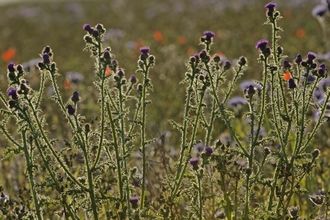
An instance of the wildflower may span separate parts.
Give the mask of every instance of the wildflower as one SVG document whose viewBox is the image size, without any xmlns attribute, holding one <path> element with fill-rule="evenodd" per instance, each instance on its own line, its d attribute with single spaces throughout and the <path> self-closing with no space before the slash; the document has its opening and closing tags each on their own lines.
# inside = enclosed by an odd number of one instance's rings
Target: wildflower
<svg viewBox="0 0 330 220">
<path fill-rule="evenodd" d="M 16 49 L 14 48 L 10 48 L 8 49 L 2 53 L 2 57 L 3 61 L 8 62 L 12 60 L 16 55 Z"/>
<path fill-rule="evenodd" d="M 83 27 L 83 29 L 91 34 L 92 29 L 90 25 L 88 24 L 84 24 Z"/>
<path fill-rule="evenodd" d="M 9 97 L 10 95 L 12 99 L 17 99 L 18 98 L 17 93 L 17 88 L 12 88 L 8 90 L 7 94 Z"/>
<path fill-rule="evenodd" d="M 193 167 L 193 170 L 197 170 L 198 168 L 199 158 L 191 158 L 189 162 Z"/>
<path fill-rule="evenodd" d="M 292 77 L 289 71 L 286 71 L 283 77 L 284 80 L 287 81 L 292 78 Z"/>
<path fill-rule="evenodd" d="M 72 89 L 72 84 L 69 79 L 65 79 L 63 83 L 63 85 L 64 89 L 68 90 Z"/>
<path fill-rule="evenodd" d="M 185 45 L 187 41 L 186 37 L 184 36 L 179 36 L 177 40 L 177 42 L 181 45 Z"/>
<path fill-rule="evenodd" d="M 326 64 L 320 64 L 318 69 L 317 72 L 318 75 L 323 78 L 327 77 L 328 73 L 328 71 L 325 65 Z"/>
<path fill-rule="evenodd" d="M 137 197 L 131 197 L 129 200 L 131 204 L 133 209 L 134 209 L 138 208 L 138 204 L 139 198 Z"/>
<path fill-rule="evenodd" d="M 205 150 L 204 148 L 206 155 L 207 156 L 209 156 L 207 157 L 211 156 L 211 155 L 214 151 L 214 149 L 208 146 L 205 146 Z"/>
<path fill-rule="evenodd" d="M 289 61 L 285 60 L 284 59 L 283 66 L 285 69 L 290 69 L 291 67 L 291 63 Z"/>
<path fill-rule="evenodd" d="M 111 58 L 109 50 L 105 50 L 103 54 L 103 57 L 106 59 L 110 59 Z"/>
<path fill-rule="evenodd" d="M 117 74 L 121 79 L 124 75 L 124 72 L 122 68 L 118 68 L 117 70 Z"/>
<path fill-rule="evenodd" d="M 155 31 L 153 34 L 154 39 L 159 42 L 163 41 L 163 35 L 161 31 Z"/>
<path fill-rule="evenodd" d="M 279 46 L 277 46 L 277 51 L 278 55 L 281 55 L 283 52 L 283 47 Z"/>
<path fill-rule="evenodd" d="M 204 31 L 204 33 L 203 33 L 205 36 L 205 40 L 210 41 L 211 41 L 211 39 L 215 36 L 214 32 L 208 31 Z"/>
<path fill-rule="evenodd" d="M 299 38 L 304 38 L 306 34 L 305 30 L 300 28 L 300 30 L 299 28 L 296 32 L 296 36 Z"/>
<path fill-rule="evenodd" d="M 75 111 L 75 109 L 70 103 L 67 107 L 67 113 L 70 115 L 74 115 Z"/>
<path fill-rule="evenodd" d="M 207 56 L 207 54 L 206 50 L 202 50 L 199 54 L 199 56 L 202 60 L 206 58 Z"/>
<path fill-rule="evenodd" d="M 51 49 L 50 46 L 47 45 L 43 50 L 42 54 L 43 52 L 43 54 L 46 53 L 50 55 L 52 55 L 48 53 L 51 53 Z"/>
<path fill-rule="evenodd" d="M 76 91 L 74 91 L 71 97 L 71 101 L 75 103 L 76 103 L 80 100 L 79 93 Z"/>
<path fill-rule="evenodd" d="M 300 54 L 298 54 L 295 59 L 295 63 L 299 65 L 300 65 L 300 64 L 302 61 L 302 55 Z"/>
<path fill-rule="evenodd" d="M 255 48 L 256 46 L 256 48 L 261 50 L 262 54 L 266 57 L 268 57 L 270 55 L 271 51 L 269 47 L 268 46 L 268 41 L 266 40 L 259 40 L 256 44 Z"/>
<path fill-rule="evenodd" d="M 228 60 L 224 62 L 223 67 L 224 70 L 228 70 L 232 67 L 231 66 L 230 60 L 229 62 Z"/>
<path fill-rule="evenodd" d="M 92 32 L 92 34 L 95 38 L 99 36 L 100 32 L 99 34 L 99 31 L 94 29 Z"/>
<path fill-rule="evenodd" d="M 241 56 L 238 61 L 238 63 L 241 67 L 242 66 L 246 65 L 247 61 L 247 59 L 243 56 Z"/>
<path fill-rule="evenodd" d="M 106 76 L 111 75 L 112 72 L 110 68 L 107 66 L 106 69 L 105 74 Z"/>
<path fill-rule="evenodd" d="M 199 152 L 202 152 L 204 149 L 204 144 L 202 142 L 200 142 L 198 143 L 193 147 Z"/>
<path fill-rule="evenodd" d="M 288 80 L 289 88 L 292 89 L 297 87 L 295 81 L 294 83 L 294 79 L 291 78 Z"/>
<path fill-rule="evenodd" d="M 221 57 L 217 54 L 216 53 L 213 57 L 213 61 L 216 63 L 219 63 L 221 61 Z"/>
<path fill-rule="evenodd" d="M 308 52 L 307 57 L 308 58 L 307 61 L 308 64 L 313 64 L 313 60 L 316 58 L 316 54 L 312 52 Z"/>
<path fill-rule="evenodd" d="M 133 76 L 130 76 L 129 81 L 131 84 L 135 84 L 137 81 L 137 79 L 135 75 L 131 75 Z"/>
<path fill-rule="evenodd" d="M 315 17 L 323 17 L 329 10 L 326 6 L 322 5 L 317 5 L 312 11 L 312 15 Z"/>
<path fill-rule="evenodd" d="M 140 49 L 141 55 L 140 56 L 140 60 L 144 61 L 148 58 L 149 54 L 148 53 L 150 52 L 150 48 L 148 47 L 141 47 Z"/>
<path fill-rule="evenodd" d="M 238 97 L 234 97 L 228 100 L 227 104 L 229 107 L 234 109 L 239 108 L 243 105 L 247 104 L 246 98 L 245 100 L 243 97 L 236 96 Z"/>
<path fill-rule="evenodd" d="M 265 5 L 265 8 L 267 8 L 267 14 L 266 12 L 267 16 L 271 17 L 272 16 L 274 12 L 274 8 L 276 7 L 276 3 L 272 2 L 268 3 Z"/>
<path fill-rule="evenodd" d="M 260 91 L 262 90 L 262 86 L 256 82 L 252 80 L 246 80 L 244 81 L 239 85 L 243 92 L 247 87 L 249 87 L 251 85 L 259 91 Z"/>
<path fill-rule="evenodd" d="M 255 92 L 255 87 L 253 85 L 249 85 L 248 87 L 244 89 L 244 93 L 246 96 L 246 98 L 253 98 L 251 97 L 255 94 L 256 90 Z"/>
<path fill-rule="evenodd" d="M 44 65 L 45 64 L 49 64 L 50 62 L 50 58 L 48 53 L 44 53 L 42 57 Z"/>
<path fill-rule="evenodd" d="M 266 40 L 262 40 L 264 39 L 260 40 L 257 42 L 255 48 L 256 46 L 256 49 L 264 50 L 268 45 L 268 41 Z"/>
<path fill-rule="evenodd" d="M 15 71 L 14 64 L 13 62 L 10 62 L 7 67 L 9 72 L 14 72 Z"/>
</svg>

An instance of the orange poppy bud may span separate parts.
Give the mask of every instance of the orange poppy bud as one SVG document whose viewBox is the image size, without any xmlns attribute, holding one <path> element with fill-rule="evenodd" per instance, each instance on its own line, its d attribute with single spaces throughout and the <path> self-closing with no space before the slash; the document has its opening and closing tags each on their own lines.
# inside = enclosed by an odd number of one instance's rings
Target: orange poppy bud
<svg viewBox="0 0 330 220">
<path fill-rule="evenodd" d="M 283 79 L 287 81 L 291 78 L 292 78 L 292 77 L 289 71 L 286 71 L 283 77 Z"/>
</svg>

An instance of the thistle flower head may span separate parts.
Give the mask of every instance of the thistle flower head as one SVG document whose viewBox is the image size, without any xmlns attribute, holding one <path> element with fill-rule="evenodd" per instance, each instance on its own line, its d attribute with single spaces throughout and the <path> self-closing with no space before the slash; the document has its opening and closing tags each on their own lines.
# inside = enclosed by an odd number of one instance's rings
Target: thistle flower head
<svg viewBox="0 0 330 220">
<path fill-rule="evenodd" d="M 143 54 L 148 54 L 150 52 L 150 48 L 147 46 L 142 47 L 140 48 L 140 52 Z"/>
<path fill-rule="evenodd" d="M 189 162 L 193 167 L 194 170 L 197 170 L 198 168 L 199 158 L 191 158 Z"/>
<path fill-rule="evenodd" d="M 131 197 L 129 200 L 131 204 L 133 209 L 134 209 L 138 208 L 138 204 L 139 198 L 137 197 Z"/>
<path fill-rule="evenodd" d="M 263 50 L 267 47 L 268 43 L 268 41 L 263 39 L 261 40 L 260 40 L 256 43 L 255 47 L 258 49 Z"/>
</svg>

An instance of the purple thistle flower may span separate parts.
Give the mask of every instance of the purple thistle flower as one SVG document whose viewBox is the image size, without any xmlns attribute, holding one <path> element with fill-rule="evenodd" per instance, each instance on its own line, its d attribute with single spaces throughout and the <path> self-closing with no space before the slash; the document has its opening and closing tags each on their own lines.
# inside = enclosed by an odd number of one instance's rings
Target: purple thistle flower
<svg viewBox="0 0 330 220">
<path fill-rule="evenodd" d="M 49 64 L 50 62 L 50 58 L 48 53 L 44 53 L 42 59 L 43 59 L 43 63 L 45 64 Z"/>
<path fill-rule="evenodd" d="M 7 94 L 9 97 L 10 95 L 12 99 L 17 99 L 18 98 L 17 93 L 17 88 L 12 88 L 8 90 Z"/>
<path fill-rule="evenodd" d="M 238 108 L 240 106 L 247 104 L 246 98 L 245 100 L 243 97 L 237 96 L 238 97 L 234 97 L 228 100 L 227 105 L 231 108 Z"/>
<path fill-rule="evenodd" d="M 199 158 L 191 158 L 189 162 L 193 167 L 193 170 L 197 170 L 198 168 Z"/>
<path fill-rule="evenodd" d="M 14 62 L 10 62 L 7 67 L 9 72 L 14 72 L 15 70 L 14 66 Z"/>
<path fill-rule="evenodd" d="M 313 52 L 308 52 L 307 56 L 308 58 L 308 63 L 312 63 L 312 61 L 316 58 L 316 54 Z"/>
<path fill-rule="evenodd" d="M 270 2 L 266 4 L 265 7 L 266 8 L 270 10 L 272 10 L 276 7 L 276 3 L 272 2 Z"/>
<path fill-rule="evenodd" d="M 89 32 L 90 31 L 92 30 L 91 26 L 88 24 L 84 24 L 83 27 L 84 30 Z"/>
<path fill-rule="evenodd" d="M 131 197 L 129 200 L 131 204 L 133 209 L 134 209 L 138 208 L 138 204 L 139 198 L 137 197 Z"/>
<path fill-rule="evenodd" d="M 267 46 L 268 45 L 268 41 L 263 39 L 261 40 L 260 40 L 256 43 L 255 48 L 256 46 L 256 49 L 264 50 Z"/>
<path fill-rule="evenodd" d="M 211 155 L 214 151 L 214 149 L 208 146 L 205 146 L 206 157 L 207 156 L 211 156 Z"/>
<path fill-rule="evenodd" d="M 142 47 L 140 48 L 140 52 L 143 54 L 148 54 L 150 52 L 150 48 L 147 46 Z"/>
<path fill-rule="evenodd" d="M 208 31 L 204 31 L 204 34 L 206 38 L 205 39 L 205 40 L 210 41 L 211 41 L 211 39 L 215 36 L 214 32 Z"/>
<path fill-rule="evenodd" d="M 325 12 L 326 14 L 329 10 L 328 8 L 323 5 L 317 5 L 312 11 L 312 15 L 315 17 L 319 17 L 317 16 L 321 17 L 325 15 Z"/>
</svg>

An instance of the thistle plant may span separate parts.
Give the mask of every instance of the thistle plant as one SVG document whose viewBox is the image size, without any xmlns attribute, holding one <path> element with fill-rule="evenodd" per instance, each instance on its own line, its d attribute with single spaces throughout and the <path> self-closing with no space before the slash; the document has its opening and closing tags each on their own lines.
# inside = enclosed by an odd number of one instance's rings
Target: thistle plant
<svg viewBox="0 0 330 220">
<path fill-rule="evenodd" d="M 323 153 L 315 147 L 314 140 L 326 119 L 330 94 L 325 83 L 328 77 L 328 71 L 325 64 L 317 62 L 317 55 L 311 51 L 305 56 L 298 54 L 294 60 L 289 60 L 280 44 L 281 29 L 277 22 L 282 18 L 274 2 L 266 4 L 266 24 L 271 30 L 270 39 L 261 39 L 254 45 L 259 54 L 257 60 L 262 69 L 259 80 L 243 83 L 241 95 L 237 96 L 237 85 L 243 76 L 248 78 L 248 59 L 243 55 L 234 63 L 212 52 L 215 32 L 205 31 L 200 39 L 201 51 L 188 58 L 186 66 L 187 70 L 179 86 L 186 86 L 181 123 L 170 119 L 170 124 L 181 138 L 174 141 L 178 154 L 174 157 L 164 134 L 153 138 L 148 129 L 149 124 L 148 109 L 152 108 L 151 98 L 153 87 L 150 75 L 156 62 L 149 47 L 144 46 L 139 49 L 136 74 L 128 76 L 109 46 L 104 45 L 105 29 L 101 23 L 94 26 L 85 23 L 83 30 L 87 32 L 83 39 L 94 63 L 94 86 L 97 96 L 94 102 L 99 118 L 96 122 L 83 112 L 83 108 L 88 94 L 79 90 L 72 92 L 68 101 L 59 86 L 60 71 L 57 67 L 53 49 L 49 46 L 44 47 L 40 55 L 40 61 L 37 65 L 40 75 L 39 87 L 35 88 L 29 81 L 29 75 L 21 64 L 9 63 L 7 67 L 8 88 L 6 93 L 0 93 L 2 104 L 0 130 L 10 144 L 4 155 L 24 159 L 25 174 L 28 187 L 23 187 L 19 196 L 5 195 L 7 189 L 0 187 L 0 210 L 5 219 L 53 219 L 55 215 L 61 219 L 253 219 L 297 219 L 301 217 L 326 219 L 328 215 L 329 199 L 328 189 L 322 189 L 330 181 L 322 179 L 324 186 L 319 187 L 312 177 L 318 175 L 319 163 Z M 53 113 L 45 111 L 45 104 L 50 101 L 55 104 L 61 113 L 61 121 L 64 137 L 55 137 L 49 130 L 48 115 Z M 51 84 L 52 96 L 47 96 L 44 89 Z M 310 116 L 316 110 L 318 114 L 313 121 Z M 14 130 L 10 127 L 13 123 L 17 124 Z"/>
</svg>

